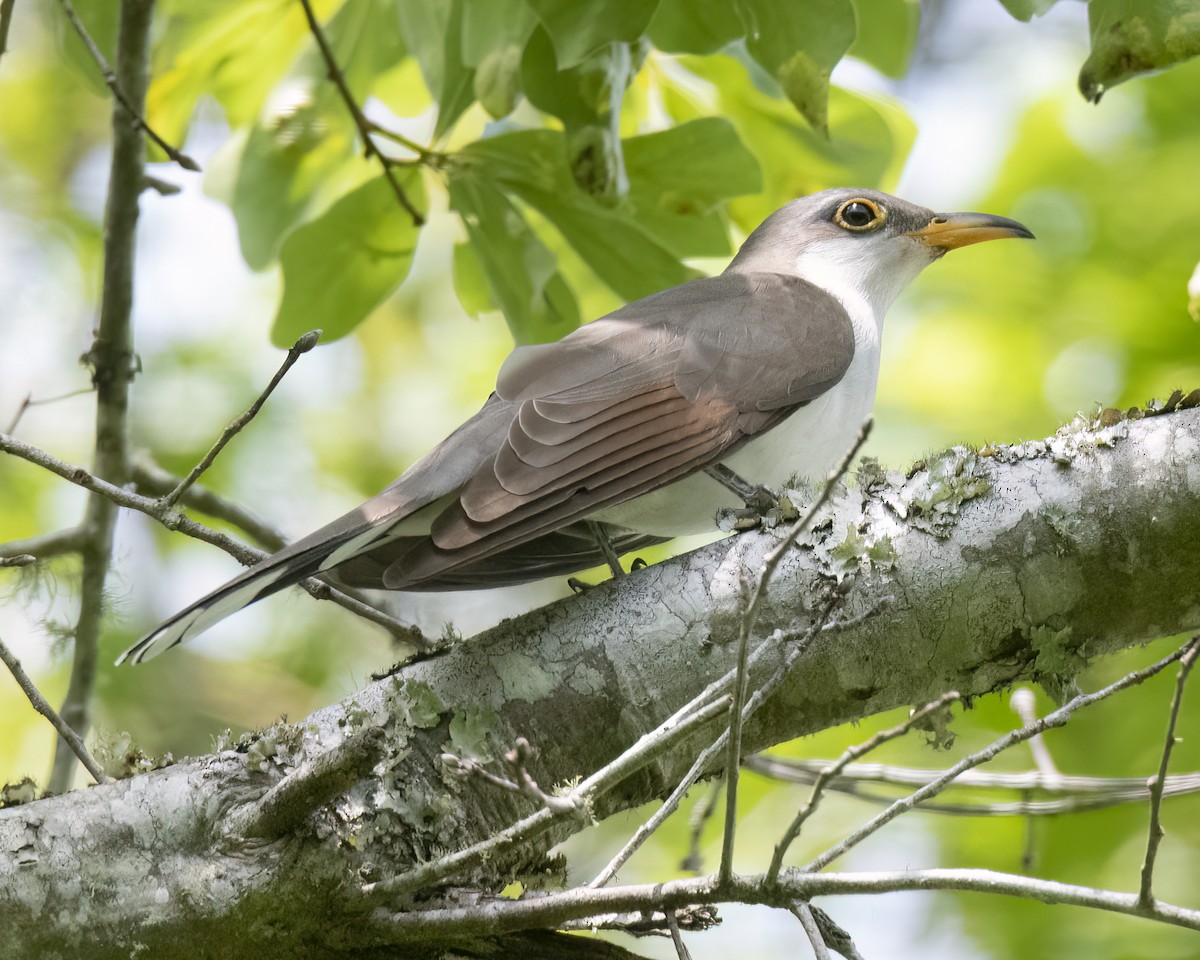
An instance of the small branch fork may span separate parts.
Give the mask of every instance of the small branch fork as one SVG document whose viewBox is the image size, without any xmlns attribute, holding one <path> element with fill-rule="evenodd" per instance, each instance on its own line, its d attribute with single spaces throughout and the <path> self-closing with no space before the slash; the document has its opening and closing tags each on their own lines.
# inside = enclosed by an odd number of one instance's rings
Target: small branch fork
<svg viewBox="0 0 1200 960">
<path fill-rule="evenodd" d="M 474 758 L 464 758 L 447 752 L 441 755 L 442 762 L 460 775 L 476 777 L 503 790 L 525 796 L 533 800 L 540 806 L 560 815 L 573 813 L 579 808 L 576 801 L 546 793 L 537 783 L 528 770 L 528 764 L 535 758 L 535 752 L 527 739 L 522 737 L 517 739 L 513 748 L 503 757 L 512 774 L 511 779 L 500 776 L 486 769 L 482 762 Z"/>
<path fill-rule="evenodd" d="M 378 126 L 367 119 L 357 104 L 335 57 L 331 47 L 314 13 L 309 0 L 300 0 L 308 25 L 325 63 L 329 80 L 335 85 L 350 114 L 362 140 L 364 156 L 377 158 L 397 200 L 410 217 L 415 227 L 422 227 L 425 222 L 424 217 L 411 202 L 395 174 L 395 162 L 380 151 L 370 135 L 374 132 L 385 133 Z M 424 159 L 430 156 L 429 152 L 393 133 L 388 133 L 394 139 L 398 139 Z"/>
<path fill-rule="evenodd" d="M 201 168 L 194 160 L 162 139 L 149 125 L 124 92 L 112 67 L 89 33 L 69 0 L 58 0 L 65 15 L 78 36 L 99 68 L 103 79 L 115 98 L 129 115 L 135 125 L 174 162 L 187 171 L 199 172 Z M 11 9 L 11 2 L 5 4 Z"/>
</svg>

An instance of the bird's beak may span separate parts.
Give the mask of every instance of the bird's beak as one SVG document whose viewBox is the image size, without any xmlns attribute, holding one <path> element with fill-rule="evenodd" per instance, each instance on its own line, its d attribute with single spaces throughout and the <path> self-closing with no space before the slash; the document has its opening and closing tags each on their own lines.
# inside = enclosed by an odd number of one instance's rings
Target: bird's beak
<svg viewBox="0 0 1200 960">
<path fill-rule="evenodd" d="M 977 213 L 946 213 L 936 215 L 927 225 L 917 230 L 909 232 L 907 236 L 922 241 L 932 248 L 942 252 L 989 240 L 1008 238 L 1034 238 L 1033 232 L 1015 220 L 993 215 Z"/>
</svg>

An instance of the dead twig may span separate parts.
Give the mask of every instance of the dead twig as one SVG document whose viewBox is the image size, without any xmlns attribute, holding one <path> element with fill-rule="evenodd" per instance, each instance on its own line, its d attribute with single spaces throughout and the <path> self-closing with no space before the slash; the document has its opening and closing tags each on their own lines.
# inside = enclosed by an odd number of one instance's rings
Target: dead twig
<svg viewBox="0 0 1200 960">
<path fill-rule="evenodd" d="M 1169 719 L 1158 771 L 1150 783 L 1150 819 L 1146 852 L 1140 879 L 1139 904 L 1147 908 L 1152 908 L 1155 902 L 1152 890 L 1153 873 L 1159 847 L 1164 834 L 1161 822 L 1161 805 L 1170 757 L 1176 740 L 1175 731 L 1185 685 L 1200 649 L 1200 635 L 1191 640 L 1181 660 L 1169 713 Z"/>
<path fill-rule="evenodd" d="M 201 460 L 175 488 L 161 498 L 164 508 L 172 508 L 212 464 L 230 440 L 254 418 L 286 374 L 300 357 L 315 347 L 321 335 L 322 330 L 313 330 L 303 335 L 292 345 L 278 370 L 251 406 L 227 425 L 217 440 Z"/>
</svg>

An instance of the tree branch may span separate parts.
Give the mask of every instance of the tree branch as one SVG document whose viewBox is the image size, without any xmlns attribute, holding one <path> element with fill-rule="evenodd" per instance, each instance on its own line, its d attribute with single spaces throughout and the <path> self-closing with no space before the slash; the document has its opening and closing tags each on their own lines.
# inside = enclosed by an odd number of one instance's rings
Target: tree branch
<svg viewBox="0 0 1200 960">
<path fill-rule="evenodd" d="M 239 960 L 285 950 L 302 960 L 360 955 L 372 944 L 420 944 L 390 952 L 405 959 L 448 937 L 480 938 L 617 911 L 663 910 L 744 897 L 786 908 L 799 898 L 900 889 L 978 890 L 1104 909 L 1200 929 L 1200 913 L 1126 894 L 978 871 L 934 871 L 845 875 L 784 870 L 773 887 L 736 878 L 718 889 L 713 878 L 611 889 L 578 889 L 545 897 L 397 915 L 448 881 L 494 889 L 520 876 L 545 876 L 544 852 L 573 829 L 672 792 L 712 740 L 724 705 L 715 698 L 735 673 L 738 571 L 757 568 L 779 540 L 768 532 L 729 538 L 510 621 L 376 682 L 293 726 L 279 725 L 237 746 L 118 782 L 0 811 L 0 850 L 20 851 L 19 858 L 0 857 L 0 923 L 28 955 L 126 955 L 136 947 L 160 960 L 189 957 L 198 924 L 212 953 Z M 836 523 L 816 523 L 781 563 L 759 618 L 772 635 L 751 654 L 747 751 L 955 690 L 970 698 L 1165 634 L 1200 628 L 1193 587 L 1200 578 L 1200 518 L 1189 490 L 1200 433 L 1200 410 L 1128 423 L 1126 439 L 1079 425 L 1039 448 L 1003 448 L 986 458 L 961 451 L 933 459 L 906 478 L 865 470 L 860 487 L 835 494 Z M 225 829 L 233 812 L 252 807 L 280 783 L 367 728 L 382 730 L 385 751 L 369 774 L 274 841 L 237 841 Z M 604 779 L 575 817 L 555 817 L 526 797 L 450 773 L 440 759 L 447 740 L 485 761 L 501 756 L 521 736 L 537 746 L 528 774 L 563 797 Z M 698 709 L 717 711 L 663 748 L 629 748 Z M 554 821 L 518 840 L 479 847 L 534 816 Z M 79 889 L 121 890 L 120 898 L 74 898 Z M 304 810 L 328 791 L 297 790 Z M 699 772 L 712 775 L 722 764 L 718 751 Z M 824 626 L 834 603 L 839 605 L 836 631 Z M 1051 713 L 1029 735 L 1061 720 Z"/>
<path fill-rule="evenodd" d="M 145 99 L 153 0 L 121 0 L 117 46 L 117 76 L 111 71 L 67 0 L 60 0 L 70 20 L 102 68 L 117 100 L 112 113 L 113 142 L 105 216 L 102 289 L 98 330 L 85 357 L 97 392 L 94 472 L 118 487 L 126 484 L 129 471 L 127 425 L 129 385 L 136 371 L 132 322 L 136 238 L 145 154 L 140 107 Z M 81 546 L 82 569 L 79 613 L 75 628 L 71 677 L 61 712 L 63 720 L 82 737 L 89 728 L 101 624 L 104 611 L 104 589 L 110 567 L 117 508 L 107 497 L 90 496 L 81 526 L 88 534 Z M 74 775 L 75 754 L 63 740 L 58 742 L 49 783 L 50 792 L 68 790 Z"/>
<path fill-rule="evenodd" d="M 259 550 L 180 514 L 173 508 L 165 508 L 159 499 L 142 496 L 100 479 L 83 468 L 61 461 L 38 448 L 5 434 L 0 434 L 0 452 L 20 457 L 104 498 L 114 504 L 146 514 L 161 523 L 166 528 L 217 547 L 249 567 L 268 555 L 266 551 Z M 327 599 L 359 616 L 383 627 L 398 640 L 426 650 L 430 645 L 417 628 L 404 623 L 344 591 L 339 590 L 316 578 L 309 578 L 297 584 L 316 599 Z"/>
</svg>

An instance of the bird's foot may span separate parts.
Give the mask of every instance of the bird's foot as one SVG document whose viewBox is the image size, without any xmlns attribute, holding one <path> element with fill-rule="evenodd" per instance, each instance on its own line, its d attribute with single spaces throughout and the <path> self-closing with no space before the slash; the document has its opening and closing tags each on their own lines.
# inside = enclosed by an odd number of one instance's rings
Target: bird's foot
<svg viewBox="0 0 1200 960">
<path fill-rule="evenodd" d="M 595 588 L 596 584 L 592 584 L 575 577 L 569 577 L 566 582 L 569 588 L 577 595 L 581 595 Z"/>
<path fill-rule="evenodd" d="M 799 517 L 799 512 L 790 498 L 785 495 L 775 497 L 763 488 L 759 488 L 770 500 L 740 508 L 720 508 L 716 514 L 716 524 L 719 529 L 726 532 L 739 532 L 760 527 L 771 529 L 782 523 L 794 522 Z"/>
</svg>

